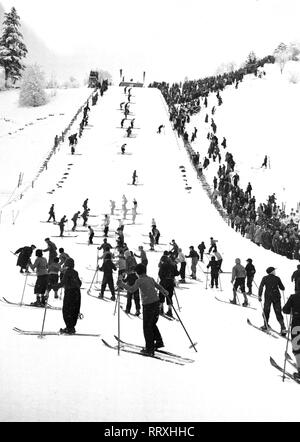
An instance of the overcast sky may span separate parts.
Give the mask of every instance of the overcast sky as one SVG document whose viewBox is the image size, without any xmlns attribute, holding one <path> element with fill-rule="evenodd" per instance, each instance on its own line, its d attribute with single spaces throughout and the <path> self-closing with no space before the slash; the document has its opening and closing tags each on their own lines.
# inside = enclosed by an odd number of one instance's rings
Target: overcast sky
<svg viewBox="0 0 300 442">
<path fill-rule="evenodd" d="M 187 76 L 191 79 L 215 72 L 217 66 L 223 62 L 236 61 L 239 65 L 253 49 L 258 56 L 269 55 L 280 42 L 300 41 L 300 0 L 136 0 L 42 0 L 0 0 L 5 9 L 15 6 L 20 16 L 44 41 L 55 52 L 81 54 L 94 57 L 98 66 L 109 70 L 122 68 L 126 71 L 139 72 L 146 71 L 159 80 L 172 77 L 182 79 Z"/>
</svg>

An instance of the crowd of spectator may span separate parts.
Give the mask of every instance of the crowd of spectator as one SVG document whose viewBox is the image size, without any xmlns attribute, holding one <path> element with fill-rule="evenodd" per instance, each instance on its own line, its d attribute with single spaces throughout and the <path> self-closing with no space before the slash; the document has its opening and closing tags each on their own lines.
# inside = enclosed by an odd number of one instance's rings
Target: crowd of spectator
<svg viewBox="0 0 300 442">
<path fill-rule="evenodd" d="M 221 206 L 230 226 L 256 244 L 290 259 L 300 259 L 300 236 L 298 225 L 300 218 L 299 211 L 292 210 L 288 216 L 285 212 L 285 207 L 280 208 L 277 203 L 275 194 L 269 196 L 266 203 L 257 204 L 255 196 L 253 194 L 250 182 L 245 190 L 239 185 L 240 177 L 235 171 L 235 162 L 232 154 L 227 151 L 227 142 L 225 136 L 220 144 L 217 134 L 217 126 L 213 117 L 216 110 L 215 105 L 211 109 L 211 119 L 210 128 L 207 137 L 209 141 L 207 156 L 201 162 L 199 152 L 194 151 L 192 145 L 197 135 L 197 127 L 190 136 L 186 127 L 190 120 L 192 115 L 199 113 L 202 108 L 206 111 L 205 122 L 209 123 L 208 106 L 208 95 L 216 94 L 218 107 L 222 105 L 223 100 L 220 94 L 227 86 L 234 85 L 237 90 L 245 75 L 250 74 L 260 77 L 266 73 L 260 69 L 267 63 L 274 63 L 274 57 L 268 56 L 235 71 L 221 75 L 207 77 L 203 79 L 172 84 L 154 82 L 148 86 L 159 88 L 168 105 L 170 118 L 173 128 L 182 139 L 199 178 L 203 177 L 203 170 L 207 169 L 211 162 L 219 161 L 218 177 L 214 177 L 213 189 L 211 193 L 212 201 L 216 206 Z M 225 163 L 221 164 L 223 151 Z"/>
</svg>

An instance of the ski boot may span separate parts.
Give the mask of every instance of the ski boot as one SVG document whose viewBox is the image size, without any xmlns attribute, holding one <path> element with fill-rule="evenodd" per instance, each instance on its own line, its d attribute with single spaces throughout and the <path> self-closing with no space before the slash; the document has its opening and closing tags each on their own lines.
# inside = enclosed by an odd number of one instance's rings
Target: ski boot
<svg viewBox="0 0 300 442">
<path fill-rule="evenodd" d="M 237 304 L 236 299 L 232 299 L 234 300 L 230 300 L 231 305 L 232 304 L 236 304 L 235 305 Z"/>
<path fill-rule="evenodd" d="M 154 355 L 154 350 L 150 350 L 146 348 L 144 348 L 140 350 L 140 353 L 146 356 L 153 357 Z"/>
<path fill-rule="evenodd" d="M 101 293 L 98 297 L 99 299 L 103 299 L 104 297 L 103 293 L 102 295 Z"/>
<path fill-rule="evenodd" d="M 110 299 L 113 301 L 117 300 L 116 299 L 115 296 L 112 296 Z"/>
<path fill-rule="evenodd" d="M 267 324 L 265 324 L 259 328 L 263 331 L 268 331 L 269 327 L 269 325 Z"/>
<path fill-rule="evenodd" d="M 137 310 L 135 314 L 135 316 L 140 316 L 141 313 L 140 310 Z"/>
<path fill-rule="evenodd" d="M 284 324 L 281 324 L 281 331 L 280 333 L 282 337 L 286 337 L 287 331 Z"/>
<path fill-rule="evenodd" d="M 248 305 L 248 300 L 244 300 L 244 301 L 242 305 L 243 307 L 247 307 L 249 304 Z"/>
<path fill-rule="evenodd" d="M 300 383 L 300 371 L 296 371 L 298 372 L 293 373 L 293 377 L 295 380 L 296 381 L 299 383 Z"/>
<path fill-rule="evenodd" d="M 166 316 L 171 317 L 173 317 L 173 314 L 171 309 L 170 309 L 166 312 Z"/>
<path fill-rule="evenodd" d="M 164 345 L 163 341 L 159 341 L 155 343 L 154 348 L 156 350 L 160 348 L 164 347 Z"/>
<path fill-rule="evenodd" d="M 37 298 L 35 302 L 31 303 L 31 306 L 37 307 L 41 307 L 41 301 L 40 296 L 37 296 Z"/>
</svg>

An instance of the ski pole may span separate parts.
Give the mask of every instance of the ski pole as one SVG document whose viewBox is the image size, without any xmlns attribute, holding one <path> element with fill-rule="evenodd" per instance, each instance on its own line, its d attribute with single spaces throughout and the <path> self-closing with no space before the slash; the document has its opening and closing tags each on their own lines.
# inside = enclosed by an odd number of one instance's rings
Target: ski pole
<svg viewBox="0 0 300 442">
<path fill-rule="evenodd" d="M 292 310 L 291 313 L 288 328 L 288 332 L 286 345 L 284 359 L 284 363 L 282 379 L 284 383 L 285 377 L 286 369 L 287 353 L 288 345 L 290 337 L 291 328 L 292 320 Z"/>
<path fill-rule="evenodd" d="M 181 307 L 180 307 L 178 299 L 175 288 L 174 289 L 174 293 L 176 301 L 178 306 L 178 310 L 181 311 Z"/>
<path fill-rule="evenodd" d="M 23 300 L 25 292 L 26 284 L 27 284 L 28 272 L 27 272 L 25 277 L 25 281 L 22 294 L 20 305 L 23 305 Z"/>
<path fill-rule="evenodd" d="M 47 308 L 48 304 L 48 300 L 49 292 L 47 292 L 47 299 L 45 296 L 45 304 L 44 315 L 43 320 L 42 327 L 40 335 L 38 335 L 38 338 L 43 338 L 44 336 L 43 334 L 45 321 L 46 317 Z"/>
<path fill-rule="evenodd" d="M 264 310 L 261 299 L 260 302 L 259 300 L 262 311 L 262 314 L 266 328 L 268 329 L 266 330 L 269 330 L 269 326 L 267 321 L 266 318 Z"/>
<path fill-rule="evenodd" d="M 188 338 L 191 343 L 190 349 L 192 347 L 193 347 L 196 353 L 197 351 L 196 347 L 197 343 L 193 343 L 179 315 L 172 303 L 171 299 L 170 299 L 169 295 L 164 295 L 169 301 L 171 306 L 175 313 L 179 321 L 188 337 Z"/>
<path fill-rule="evenodd" d="M 99 250 L 97 246 L 97 259 L 96 270 L 98 268 L 99 254 Z M 98 278 L 98 271 L 97 273 L 96 283 L 97 285 L 99 281 Z"/>
<path fill-rule="evenodd" d="M 120 357 L 120 288 L 118 287 L 117 301 L 118 305 L 118 354 Z"/>
<path fill-rule="evenodd" d="M 97 267 L 93 277 L 92 281 L 88 290 L 87 289 L 87 293 L 90 293 L 92 285 L 93 285 L 96 275 L 98 272 L 98 264 Z"/>
<path fill-rule="evenodd" d="M 208 272 L 206 272 L 206 284 L 205 289 L 207 289 L 208 281 Z"/>
<path fill-rule="evenodd" d="M 220 289 L 220 291 L 224 291 L 222 289 L 221 280 L 220 273 L 218 274 Z"/>
</svg>

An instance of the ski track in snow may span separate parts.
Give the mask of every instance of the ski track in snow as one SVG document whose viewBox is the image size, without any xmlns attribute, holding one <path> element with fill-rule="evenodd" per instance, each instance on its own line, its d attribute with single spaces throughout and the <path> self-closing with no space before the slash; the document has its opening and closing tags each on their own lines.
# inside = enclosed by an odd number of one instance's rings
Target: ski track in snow
<svg viewBox="0 0 300 442">
<path fill-rule="evenodd" d="M 283 362 L 286 340 L 275 340 L 247 325 L 247 316 L 255 325 L 263 323 L 258 300 L 250 298 L 251 305 L 257 307 L 257 311 L 226 305 L 215 300 L 214 295 L 226 300 L 232 297 L 230 274 L 221 274 L 222 291 L 205 287 L 206 276 L 198 267 L 198 276 L 204 281 L 185 285 L 186 290 L 176 290 L 181 308 L 180 316 L 198 350 L 189 349 L 190 343 L 179 322 L 159 320 L 158 324 L 167 350 L 196 360 L 187 366 L 170 366 L 159 361 L 111 351 L 95 338 L 66 339 L 49 336 L 41 340 L 33 336 L 19 336 L 11 329 L 40 330 L 43 318 L 43 310 L 25 309 L 0 304 L 0 322 L 1 340 L 0 389 L 5 400 L 0 403 L 0 417 L 2 421 L 133 421 L 189 421 L 298 420 L 298 389 L 294 382 L 283 381 L 268 361 L 271 354 L 278 363 Z M 217 239 L 224 261 L 223 268 L 230 271 L 237 256 L 244 262 L 251 256 L 257 270 L 255 281 L 257 285 L 269 265 L 276 267 L 286 287 L 286 295 L 293 292 L 290 279 L 295 263 L 256 246 L 229 228 L 212 205 L 197 179 L 181 141 L 177 139 L 171 128 L 163 99 L 159 91 L 152 89 L 135 89 L 135 104 L 131 106 L 139 130 L 136 138 L 126 139 L 129 156 L 118 155 L 125 131 L 118 129 L 121 117 L 118 107 L 123 98 L 123 88 L 110 87 L 95 107 L 91 107 L 89 120 L 90 128 L 84 131 L 76 149 L 81 155 L 70 157 L 67 141 L 51 160 L 48 169 L 40 177 L 35 188 L 29 191 L 21 201 L 5 209 L 0 230 L 4 297 L 19 303 L 25 280 L 16 267 L 16 258 L 9 251 L 33 243 L 39 248 L 45 248 L 44 238 L 59 234 L 59 226 L 39 222 L 46 219 L 51 203 L 55 204 L 57 220 L 66 215 L 69 220 L 77 210 L 81 210 L 84 199 L 89 198 L 91 213 L 99 215 L 100 225 L 104 214 L 109 212 L 109 199 L 115 199 L 119 209 L 123 193 L 128 198 L 127 206 L 131 209 L 133 197 L 138 203 L 137 225 L 125 225 L 125 240 L 132 251 L 145 241 L 145 235 L 150 231 L 152 217 L 156 219 L 163 243 L 168 244 L 174 238 L 187 255 L 189 245 L 197 246 L 203 239 L 208 246 L 210 236 Z M 114 314 L 114 303 L 99 302 L 82 291 L 82 312 L 85 316 L 76 326 L 79 333 L 98 333 L 110 343 L 117 331 L 117 318 Z M 91 282 L 91 273 L 87 268 L 96 266 L 97 252 L 95 248 L 76 244 L 87 242 L 88 233 L 78 232 L 78 238 L 55 239 L 55 243 L 73 257 L 81 279 Z M 143 345 L 142 321 L 136 321 L 121 315 L 121 337 L 126 341 Z M 248 86 L 252 94 L 257 85 L 261 94 L 260 83 L 247 78 L 238 90 L 228 90 L 223 95 L 224 114 Z M 45 330 L 57 330 L 64 325 L 61 312 L 47 311 Z M 156 278 L 158 260 L 167 246 L 160 246 L 157 253 L 147 251 L 149 262 L 148 274 Z M 224 135 L 228 138 L 228 150 L 234 154 L 242 179 L 243 173 L 239 158 L 234 150 L 228 119 L 223 116 Z M 52 133 L 46 126 L 31 133 L 32 140 L 45 139 L 52 143 Z M 185 166 L 191 193 L 185 190 L 180 170 L 181 165 Z M 33 288 L 27 285 L 23 302 L 34 301 Z M 128 186 L 135 168 L 142 186 Z M 30 167 L 32 157 L 29 144 L 23 167 Z M 69 175 L 60 189 L 54 186 L 69 168 Z M 110 231 L 117 228 L 120 214 L 111 217 Z M 165 134 L 157 135 L 157 126 L 165 124 Z M 12 210 L 19 214 L 13 226 L 10 220 Z M 53 292 L 49 297 L 52 305 L 61 306 L 61 300 L 53 300 Z M 279 328 L 275 318 L 271 312 L 270 325 Z M 218 107 L 214 118 L 218 125 L 221 112 Z M 272 127 L 272 118 L 265 117 L 265 125 Z M 85 100 L 91 91 L 86 89 Z M 191 272 L 188 261 L 187 276 Z M 36 278 L 27 278 L 31 284 Z M 53 195 L 46 193 L 55 188 Z M 114 246 L 116 240 L 108 238 Z M 70 220 L 66 230 L 72 227 Z"/>
</svg>

